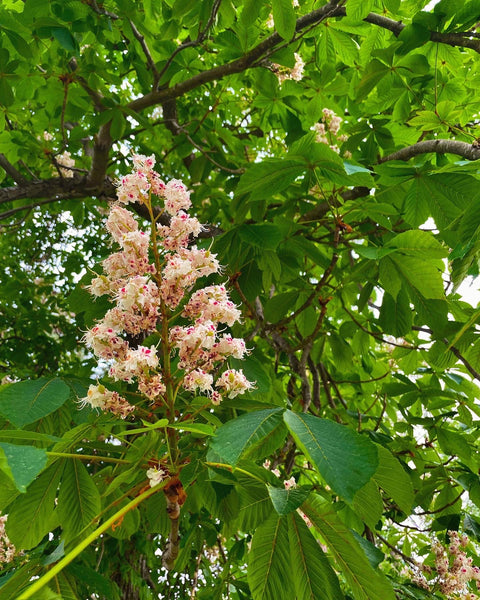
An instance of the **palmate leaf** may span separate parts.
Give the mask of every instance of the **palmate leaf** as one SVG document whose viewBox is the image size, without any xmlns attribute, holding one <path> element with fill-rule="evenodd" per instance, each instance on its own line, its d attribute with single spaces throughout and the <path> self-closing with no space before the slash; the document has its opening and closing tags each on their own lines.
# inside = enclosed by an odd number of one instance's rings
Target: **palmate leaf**
<svg viewBox="0 0 480 600">
<path fill-rule="evenodd" d="M 284 415 L 284 419 L 298 446 L 317 469 L 330 487 L 338 494 L 348 502 L 352 502 L 356 492 L 366 484 L 375 472 L 378 465 L 378 457 L 376 447 L 368 438 L 334 422 L 303 413 L 297 413 L 287 410 Z"/>
<path fill-rule="evenodd" d="M 253 536 L 248 561 L 247 577 L 253 600 L 290 600 L 293 596 L 292 581 L 288 575 L 290 571 L 290 552 L 288 534 L 288 523 L 286 518 L 274 514 L 265 522 L 257 528 Z"/>
<path fill-rule="evenodd" d="M 47 456 L 44 450 L 32 446 L 11 444 L 10 443 L 0 442 L 0 469 L 2 465 L 1 453 L 3 452 L 8 465 L 8 470 L 11 474 L 14 482 L 20 492 L 25 492 L 27 487 L 47 464 Z"/>
<path fill-rule="evenodd" d="M 38 559 L 33 559 L 15 571 L 15 572 L 4 584 L 0 583 L 0 598 L 3 600 L 17 600 L 22 590 L 23 590 L 31 584 L 31 578 L 39 574 L 42 568 Z"/>
<path fill-rule="evenodd" d="M 353 503 L 353 509 L 358 516 L 367 524 L 370 529 L 374 530 L 383 513 L 383 504 L 381 496 L 376 483 L 373 478 L 363 486 L 356 494 Z"/>
<path fill-rule="evenodd" d="M 66 463 L 58 500 L 58 516 L 63 529 L 67 543 L 91 523 L 93 519 L 97 516 L 101 508 L 101 501 L 99 492 L 87 470 L 80 460 L 70 460 Z"/>
<path fill-rule="evenodd" d="M 279 515 L 286 515 L 297 509 L 305 500 L 309 494 L 309 490 L 298 488 L 293 488 L 287 489 L 275 487 L 267 484 L 268 493 L 275 509 Z"/>
<path fill-rule="evenodd" d="M 399 460 L 392 455 L 389 450 L 381 446 L 377 445 L 379 460 L 379 464 L 377 470 L 373 476 L 373 479 L 383 491 L 394 500 L 402 511 L 409 514 L 412 507 L 414 496 L 414 492 L 411 480 L 408 474 L 402 466 Z"/>
<path fill-rule="evenodd" d="M 411 330 L 413 316 L 408 297 L 404 290 L 401 288 L 398 294 L 396 300 L 387 292 L 385 292 L 383 299 L 379 317 L 379 323 L 385 333 L 400 337 L 410 332 Z"/>
<path fill-rule="evenodd" d="M 341 591 L 337 577 L 317 540 L 313 537 L 300 515 L 293 511 L 288 517 L 288 527 L 290 547 L 290 566 L 297 600 L 342 600 L 344 597 Z"/>
<path fill-rule="evenodd" d="M 239 475 L 238 480 L 240 485 L 238 489 L 240 501 L 240 506 L 237 517 L 237 526 L 240 531 L 251 531 L 266 521 L 273 511 L 272 502 L 266 487 L 264 484 Z"/>
<path fill-rule="evenodd" d="M 289 0 L 273 0 L 272 6 L 272 10 L 275 28 L 282 38 L 288 41 L 292 38 L 295 32 L 295 13 L 292 2 Z"/>
<path fill-rule="evenodd" d="M 59 378 L 41 378 L 34 380 L 29 380 L 11 384 L 0 390 L 0 414 L 7 419 L 17 427 L 21 428 L 42 418 L 56 410 L 66 402 L 70 395 L 70 388 Z"/>
<path fill-rule="evenodd" d="M 236 191 L 236 194 L 251 193 L 253 199 L 264 199 L 286 189 L 295 179 L 306 171 L 306 163 L 300 159 L 275 159 L 271 158 L 260 163 L 252 164 L 241 178 Z"/>
<path fill-rule="evenodd" d="M 80 600 L 75 590 L 76 589 L 75 582 L 72 576 L 68 576 L 65 572 L 60 572 L 52 581 L 49 587 L 63 600 Z"/>
<path fill-rule="evenodd" d="M 56 492 L 64 465 L 64 461 L 60 460 L 49 466 L 28 488 L 26 493 L 18 497 L 8 509 L 9 516 L 6 527 L 8 537 L 16 547 L 26 550 L 35 547 L 52 528 L 56 522 L 54 513 Z"/>
<path fill-rule="evenodd" d="M 301 509 L 311 521 L 320 534 L 331 551 L 337 565 L 350 587 L 356 600 L 395 600 L 394 590 L 386 579 L 372 568 L 364 552 L 350 531 L 337 515 L 332 504 L 317 495 L 311 494 L 303 504 Z"/>
<path fill-rule="evenodd" d="M 285 438 L 285 428 L 282 418 L 283 409 L 268 409 L 243 415 L 236 419 L 230 421 L 218 429 L 211 443 L 211 449 L 230 465 L 236 465 L 239 459 L 247 456 L 255 451 L 259 453 L 258 458 L 265 456 L 277 448 Z"/>
</svg>

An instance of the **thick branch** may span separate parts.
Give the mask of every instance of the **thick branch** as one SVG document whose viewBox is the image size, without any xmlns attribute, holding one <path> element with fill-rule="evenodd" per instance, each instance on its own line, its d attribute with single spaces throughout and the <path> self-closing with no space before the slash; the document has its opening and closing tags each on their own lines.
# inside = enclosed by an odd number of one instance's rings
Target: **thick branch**
<svg viewBox="0 0 480 600">
<path fill-rule="evenodd" d="M 480 159 L 480 148 L 468 143 L 455 140 L 440 139 L 422 141 L 402 149 L 380 159 L 380 163 L 393 160 L 409 160 L 415 156 L 427 153 L 435 153 L 444 154 L 446 153 L 459 155 L 468 160 L 476 160 Z"/>
<path fill-rule="evenodd" d="M 103 125 L 102 125 L 95 140 L 93 152 L 92 166 L 86 180 L 86 190 L 95 189 L 102 189 L 105 183 L 105 179 L 108 163 L 109 155 L 112 143 L 112 139 L 110 133 L 111 121 Z"/>
<path fill-rule="evenodd" d="M 473 35 L 471 37 L 468 32 L 450 33 L 443 33 L 432 31 L 430 34 L 430 41 L 441 43 L 456 47 L 463 47 L 471 49 L 480 54 L 480 40 Z M 365 17 L 364 21 L 389 30 L 397 37 L 405 27 L 404 23 L 391 19 L 375 13 L 370 13 Z"/>
<path fill-rule="evenodd" d="M 85 190 L 85 180 L 83 177 L 63 178 L 58 177 L 44 180 L 37 180 L 23 183 L 19 186 L 0 188 L 0 204 L 26 198 L 33 199 L 52 197 L 58 196 L 61 199 L 65 199 L 85 197 L 87 194 Z M 115 196 L 115 189 L 111 181 L 109 190 L 106 182 L 104 182 L 102 186 L 104 192 Z M 97 190 L 92 189 L 90 193 L 94 196 Z"/>
<path fill-rule="evenodd" d="M 23 184 L 26 180 L 24 176 L 10 163 L 3 153 L 0 153 L 0 165 L 6 172 L 15 182 L 19 184 Z"/>
<path fill-rule="evenodd" d="M 255 65 L 274 47 L 284 42 L 283 38 L 276 31 L 243 56 L 229 63 L 217 66 L 193 76 L 189 79 L 179 83 L 170 88 L 163 88 L 145 95 L 131 102 L 127 107 L 137 112 L 154 105 L 163 103 L 167 100 L 179 97 L 192 90 L 207 83 L 221 79 L 225 76 L 242 72 Z M 332 16 L 340 16 L 339 9 L 333 1 L 318 9 L 298 19 L 296 23 L 296 31 L 299 32 L 314 24 L 318 24 L 326 18 Z"/>
</svg>

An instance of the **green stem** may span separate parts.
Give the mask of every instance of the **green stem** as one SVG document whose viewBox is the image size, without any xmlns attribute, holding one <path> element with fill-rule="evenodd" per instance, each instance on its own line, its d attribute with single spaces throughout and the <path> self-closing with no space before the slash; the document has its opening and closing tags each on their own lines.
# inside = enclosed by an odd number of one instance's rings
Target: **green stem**
<svg viewBox="0 0 480 600">
<path fill-rule="evenodd" d="M 107 462 L 111 462 L 121 464 L 130 464 L 130 461 L 123 459 L 119 459 L 115 458 L 96 455 L 90 455 L 69 453 L 55 452 L 48 451 L 45 453 L 49 456 L 65 458 L 73 458 L 82 460 L 86 460 Z"/>
<path fill-rule="evenodd" d="M 118 511 L 87 537 L 50 569 L 47 573 L 37 580 L 18 597 L 17 600 L 27 600 L 34 597 L 39 590 L 59 573 L 79 555 L 85 548 L 117 522 L 129 511 L 165 486 L 168 480 L 148 489 L 140 495 L 132 500 Z"/>
</svg>

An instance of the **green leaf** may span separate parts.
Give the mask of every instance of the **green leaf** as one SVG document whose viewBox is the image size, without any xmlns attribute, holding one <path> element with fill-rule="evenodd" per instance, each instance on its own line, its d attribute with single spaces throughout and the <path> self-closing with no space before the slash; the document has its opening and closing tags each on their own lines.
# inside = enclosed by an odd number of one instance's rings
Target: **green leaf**
<svg viewBox="0 0 480 600">
<path fill-rule="evenodd" d="M 445 296 L 443 285 L 442 272 L 437 262 L 433 260 L 429 261 L 408 256 L 393 256 L 393 255 L 382 260 L 390 262 L 392 268 L 400 275 L 400 279 L 404 281 L 410 286 L 416 289 L 424 299 L 432 299 L 443 300 Z"/>
<path fill-rule="evenodd" d="M 126 437 L 132 435 L 136 435 L 140 433 L 144 433 L 160 428 L 165 428 L 169 423 L 168 419 L 164 418 L 165 419 L 160 419 L 154 423 L 150 423 L 147 421 L 141 420 L 145 426 L 141 428 L 129 429 L 125 431 L 120 433 L 120 432 L 116 433 L 116 437 Z"/>
<path fill-rule="evenodd" d="M 240 500 L 240 507 L 238 511 L 237 524 L 239 530 L 246 531 L 250 531 L 257 528 L 260 524 L 264 523 L 273 512 L 272 502 L 266 487 L 264 484 L 250 478 L 240 473 L 235 473 L 239 484 L 238 489 Z"/>
<path fill-rule="evenodd" d="M 411 480 L 408 474 L 402 466 L 399 460 L 392 455 L 389 450 L 377 444 L 379 463 L 377 470 L 372 478 L 384 491 L 388 496 L 394 500 L 399 507 L 404 513 L 409 514 L 413 504 L 414 492 Z"/>
<path fill-rule="evenodd" d="M 353 503 L 353 509 L 358 516 L 367 524 L 373 531 L 381 518 L 383 511 L 383 502 L 375 482 L 372 478 L 356 493 Z"/>
<path fill-rule="evenodd" d="M 253 600 L 286 600 L 292 598 L 293 585 L 290 576 L 290 551 L 288 533 L 288 523 L 286 517 L 272 515 L 268 520 L 257 528 L 253 536 L 248 559 L 247 577 Z"/>
<path fill-rule="evenodd" d="M 426 259 L 440 259 L 448 256 L 448 250 L 437 241 L 430 232 L 419 230 L 410 230 L 397 235 L 386 244 L 386 248 L 394 248 L 396 251 L 409 256 Z"/>
<path fill-rule="evenodd" d="M 51 31 L 53 37 L 57 40 L 61 47 L 68 51 L 73 53 L 78 50 L 78 46 L 75 39 L 71 33 L 67 28 L 63 27 L 53 27 Z"/>
<path fill-rule="evenodd" d="M 319 543 L 311 534 L 300 515 L 293 513 L 288 518 L 288 526 L 290 546 L 290 568 L 294 583 L 296 600 L 341 600 L 345 597 L 341 591 L 338 579 Z"/>
<path fill-rule="evenodd" d="M 236 190 L 236 195 L 247 193 L 251 193 L 254 200 L 269 197 L 287 188 L 296 178 L 304 173 L 306 169 L 306 165 L 302 160 L 296 159 L 272 159 L 265 159 L 263 162 L 250 165 L 240 179 L 239 183 Z"/>
<path fill-rule="evenodd" d="M 282 38 L 288 41 L 292 38 L 295 32 L 296 19 L 295 12 L 292 1 L 290 0 L 273 0 L 272 5 L 272 10 L 275 28 Z"/>
<path fill-rule="evenodd" d="M 421 46 L 429 40 L 431 35 L 429 29 L 417 23 L 411 23 L 404 27 L 398 36 L 398 39 L 403 42 L 402 53 L 405 54 L 413 49 Z"/>
<path fill-rule="evenodd" d="M 70 395 L 70 388 L 60 379 L 40 378 L 40 379 L 24 381 L 8 385 L 0 390 L 0 413 L 17 427 L 22 427 L 40 419 L 55 411 L 66 402 Z"/>
<path fill-rule="evenodd" d="M 400 337 L 405 335 L 411 331 L 413 317 L 408 296 L 402 288 L 395 299 L 387 292 L 385 292 L 383 299 L 379 317 L 379 323 L 385 333 Z"/>
<path fill-rule="evenodd" d="M 333 505 L 317 495 L 311 494 L 303 504 L 301 508 L 319 532 L 332 553 L 340 571 L 351 588 L 356 600 L 395 600 L 395 593 L 388 581 L 377 571 L 372 568 L 364 552 L 355 539 L 352 533 L 340 519 L 336 513 Z"/>
<path fill-rule="evenodd" d="M 11 86 L 5 75 L 0 75 L 0 103 L 6 107 L 10 106 L 14 103 L 15 99 L 13 91 Z"/>
<path fill-rule="evenodd" d="M 236 465 L 239 459 L 255 452 L 263 453 L 258 459 L 268 454 L 279 446 L 285 438 L 285 430 L 282 417 L 283 409 L 268 409 L 245 414 L 230 421 L 218 429 L 211 443 L 211 449 L 230 465 Z"/>
<path fill-rule="evenodd" d="M 200 423 L 185 423 L 181 423 L 173 424 L 168 425 L 169 428 L 178 429 L 178 430 L 191 432 L 209 436 L 213 435 L 215 430 L 211 425 Z"/>
<path fill-rule="evenodd" d="M 19 568 L 12 574 L 10 572 L 8 580 L 4 583 L 3 578 L 0 584 L 0 593 L 2 600 L 18 600 L 21 591 L 30 586 L 32 578 L 38 575 L 41 571 L 41 566 L 38 559 L 31 559 L 31 560 Z"/>
<path fill-rule="evenodd" d="M 318 316 L 317 312 L 313 305 L 308 306 L 297 315 L 295 319 L 295 323 L 301 336 L 306 337 L 312 334 L 317 326 Z"/>
<path fill-rule="evenodd" d="M 101 501 L 99 492 L 92 478 L 85 467 L 80 460 L 69 460 L 66 464 L 58 498 L 58 516 L 63 529 L 67 543 L 75 538 L 75 536 L 84 530 L 100 512 L 101 506 Z M 84 534 L 88 533 L 87 529 Z"/>
<path fill-rule="evenodd" d="M 267 485 L 269 495 L 275 509 L 279 515 L 286 515 L 295 510 L 302 504 L 309 494 L 309 490 L 298 488 L 291 488 L 287 489 L 275 487 Z"/>
<path fill-rule="evenodd" d="M 283 232 L 276 225 L 268 223 L 259 223 L 261 224 L 247 225 L 241 225 L 238 229 L 239 234 L 241 239 L 248 244 L 264 249 L 271 250 L 275 250 L 280 242 L 283 238 Z"/>
<path fill-rule="evenodd" d="M 0 446 L 7 461 L 9 470 L 12 474 L 12 478 L 20 492 L 25 492 L 27 487 L 44 468 L 47 461 L 47 455 L 45 451 L 41 449 L 26 445 L 18 445 L 2 442 Z"/>
<path fill-rule="evenodd" d="M 347 6 L 347 15 L 350 19 L 361 20 L 367 16 L 372 10 L 375 4 L 374 0 L 349 0 Z"/>
<path fill-rule="evenodd" d="M 14 483 L 11 475 L 6 473 L 4 469 L 0 469 L 0 512 L 14 500 L 19 494 L 18 490 Z M 0 462 L 4 462 L 1 460 L 0 458 Z"/>
<path fill-rule="evenodd" d="M 472 450 L 466 439 L 461 433 L 452 431 L 444 428 L 437 428 L 436 430 L 438 441 L 443 452 L 444 452 L 448 455 L 455 455 L 468 462 L 471 458 Z"/>
<path fill-rule="evenodd" d="M 73 576 L 69 575 L 63 571 L 54 577 L 52 581 L 51 586 L 54 590 L 58 591 L 61 600 L 80 600 L 76 592 L 76 585 L 75 580 Z"/>
<path fill-rule="evenodd" d="M 42 433 L 38 433 L 34 431 L 22 430 L 16 430 L 6 429 L 4 430 L 0 430 L 0 440 L 4 440 L 9 441 L 13 440 L 20 441 L 36 441 L 49 444 L 50 445 L 56 442 L 58 442 L 62 439 L 55 436 Z"/>
<path fill-rule="evenodd" d="M 361 489 L 370 479 L 375 472 L 378 465 L 378 458 L 376 446 L 367 438 L 346 427 L 325 419 L 302 413 L 297 413 L 287 410 L 284 415 L 284 419 L 297 444 L 314 465 L 330 487 L 345 500 L 352 502 L 357 491 Z"/>
<path fill-rule="evenodd" d="M 117 140 L 123 137 L 126 127 L 127 123 L 124 115 L 121 110 L 114 110 L 112 119 L 110 132 L 113 140 Z"/>
<path fill-rule="evenodd" d="M 16 32 L 5 28 L 4 30 L 10 41 L 17 52 L 22 56 L 27 59 L 33 59 L 33 54 L 26 40 L 22 37 Z"/>
<path fill-rule="evenodd" d="M 364 551 L 373 569 L 377 569 L 379 565 L 385 558 L 385 556 L 383 552 L 373 544 L 363 537 L 356 532 L 354 530 L 353 533 L 355 539 Z"/>
<path fill-rule="evenodd" d="M 63 461 L 57 461 L 42 473 L 28 488 L 26 493 L 18 497 L 9 508 L 9 515 L 6 528 L 8 537 L 17 548 L 28 550 L 38 545 L 45 535 L 56 526 L 55 501 L 57 489 L 64 466 Z"/>
<path fill-rule="evenodd" d="M 389 71 L 389 68 L 377 59 L 373 59 L 366 68 L 358 86 L 357 93 L 357 100 L 360 101 L 364 99 L 375 87 Z M 362 0 L 359 1 L 363 3 Z"/>
<path fill-rule="evenodd" d="M 277 294 L 275 295 L 266 302 L 264 309 L 265 319 L 271 323 L 276 323 L 285 316 L 288 312 L 292 311 L 295 303 L 298 297 L 298 292 L 294 291 Z"/>
</svg>

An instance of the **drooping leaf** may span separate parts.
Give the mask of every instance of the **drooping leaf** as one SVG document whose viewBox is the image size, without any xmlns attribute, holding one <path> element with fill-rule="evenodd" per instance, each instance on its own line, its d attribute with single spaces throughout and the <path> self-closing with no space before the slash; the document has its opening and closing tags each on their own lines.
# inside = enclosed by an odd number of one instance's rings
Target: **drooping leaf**
<svg viewBox="0 0 480 600">
<path fill-rule="evenodd" d="M 261 524 L 265 522 L 272 513 L 273 509 L 272 502 L 266 486 L 260 482 L 239 473 L 236 476 L 239 484 L 238 489 L 240 501 L 240 506 L 238 512 L 238 516 L 237 525 L 240 530 L 246 531 L 250 531 L 257 528 Z"/>
<path fill-rule="evenodd" d="M 236 191 L 236 194 L 251 193 L 254 199 L 268 197 L 287 188 L 293 181 L 305 171 L 306 165 L 301 159 L 268 159 L 260 163 L 251 165 L 241 178 Z"/>
<path fill-rule="evenodd" d="M 34 422 L 50 414 L 64 404 L 70 396 L 70 388 L 59 378 L 41 378 L 34 380 L 28 380 L 10 384 L 0 390 L 0 413 L 18 428 Z"/>
<path fill-rule="evenodd" d="M 383 513 L 383 502 L 374 479 L 372 478 L 356 493 L 353 502 L 353 508 L 356 514 L 373 530 L 374 530 Z"/>
<path fill-rule="evenodd" d="M 253 600 L 287 600 L 292 598 L 293 583 L 290 574 L 290 550 L 288 534 L 288 523 L 287 518 L 276 515 L 272 515 L 268 520 L 257 528 L 253 536 L 251 547 L 248 557 L 247 577 Z"/>
<path fill-rule="evenodd" d="M 76 535 L 84 530 L 100 512 L 101 504 L 100 494 L 92 478 L 89 474 L 85 466 L 78 460 L 73 459 L 66 462 L 65 469 L 58 498 L 58 516 L 63 529 L 67 542 L 73 539 Z"/>
<path fill-rule="evenodd" d="M 332 553 L 338 568 L 345 578 L 351 588 L 356 600 L 395 600 L 394 590 L 384 576 L 372 568 L 367 557 L 351 532 L 340 519 L 337 515 L 333 506 L 317 495 L 311 494 L 303 504 L 301 508 L 319 532 Z"/>
<path fill-rule="evenodd" d="M 411 479 L 408 474 L 397 459 L 384 447 L 377 445 L 379 461 L 377 470 L 373 476 L 373 480 L 384 490 L 386 494 L 395 501 L 403 512 L 409 514 L 413 504 L 414 492 Z"/>
<path fill-rule="evenodd" d="M 291 488 L 287 489 L 275 487 L 268 485 L 267 487 L 269 495 L 275 509 L 279 515 L 286 515 L 297 509 L 304 501 L 308 497 L 309 491 L 301 488 Z"/>
<path fill-rule="evenodd" d="M 7 461 L 8 467 L 17 488 L 21 492 L 25 492 L 27 487 L 42 470 L 45 466 L 47 462 L 47 453 L 43 450 L 32 446 L 11 444 L 10 443 L 0 442 L 0 447 Z M 2 463 L 0 458 L 0 469 Z"/>
<path fill-rule="evenodd" d="M 333 490 L 348 502 L 352 501 L 357 491 L 365 485 L 375 472 L 378 465 L 378 457 L 376 447 L 366 438 L 348 428 L 328 420 L 302 413 L 297 413 L 287 410 L 284 415 L 284 419 L 297 444 Z"/>
<path fill-rule="evenodd" d="M 342 600 L 344 596 L 340 588 L 338 579 L 322 549 L 307 527 L 299 514 L 295 512 L 288 516 L 288 522 L 290 546 L 290 554 L 291 568 L 297 600 Z"/>
<path fill-rule="evenodd" d="M 59 460 L 46 469 L 28 488 L 26 493 L 18 497 L 9 508 L 9 515 L 6 528 L 8 537 L 16 547 L 27 550 L 36 546 L 55 525 L 57 516 L 54 514 L 56 493 L 64 465 L 63 461 Z"/>
<path fill-rule="evenodd" d="M 289 0 L 273 0 L 272 5 L 272 9 L 275 28 L 282 37 L 283 38 L 288 41 L 294 36 L 296 20 L 295 17 L 295 13 L 292 2 Z"/>
<path fill-rule="evenodd" d="M 282 418 L 283 409 L 268 409 L 245 414 L 230 421 L 218 429 L 211 443 L 211 448 L 229 464 L 235 465 L 241 457 L 246 457 L 256 451 L 261 452 L 264 456 L 277 448 L 285 437 L 285 429 Z"/>
</svg>

